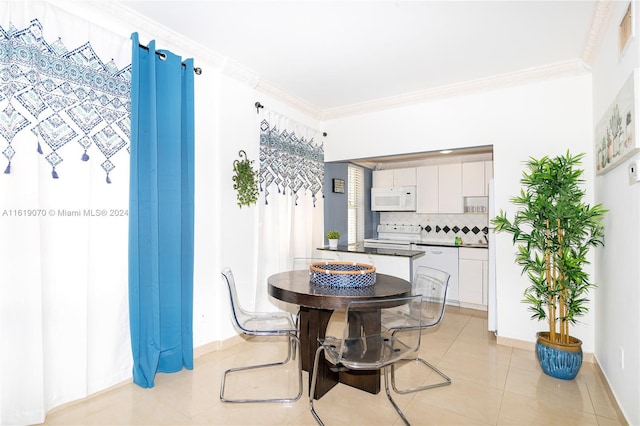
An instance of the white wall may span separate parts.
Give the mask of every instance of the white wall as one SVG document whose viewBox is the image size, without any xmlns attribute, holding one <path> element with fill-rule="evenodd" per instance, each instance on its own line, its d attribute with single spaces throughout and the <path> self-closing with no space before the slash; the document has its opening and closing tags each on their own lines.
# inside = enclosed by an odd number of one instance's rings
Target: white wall
<svg viewBox="0 0 640 426">
<path fill-rule="evenodd" d="M 636 155 L 607 173 L 596 178 L 597 201 L 602 203 L 609 210 L 605 221 L 606 231 L 605 248 L 598 250 L 596 259 L 598 288 L 596 292 L 596 340 L 595 355 L 621 408 L 630 424 L 640 424 L 640 312 L 640 262 L 640 249 L 637 242 L 640 237 L 640 184 L 628 185 L 627 167 L 630 162 L 639 160 L 640 156 Z M 617 28 L 628 2 L 615 2 L 613 13 L 592 69 L 594 101 L 593 120 L 597 123 L 611 104 L 622 86 L 639 63 L 640 54 L 637 39 L 633 39 L 622 57 L 618 54 L 618 37 Z M 635 132 L 638 139 L 638 109 L 636 100 Z M 637 29 L 640 21 L 636 14 L 634 18 Z M 621 351 L 624 351 L 624 365 L 623 369 Z M 637 98 L 639 89 L 636 85 L 635 92 Z"/>
<path fill-rule="evenodd" d="M 250 309 L 255 305 L 256 276 L 258 233 L 258 206 L 239 208 L 236 203 L 236 193 L 233 189 L 233 173 L 232 164 L 234 160 L 239 159 L 238 151 L 242 149 L 247 153 L 248 158 L 255 161 L 254 167 L 259 168 L 259 137 L 258 126 L 262 116 L 257 114 L 254 104 L 257 100 L 267 108 L 279 112 L 300 123 L 316 129 L 320 128 L 319 122 L 285 105 L 267 94 L 260 92 L 233 78 L 221 75 L 220 109 L 208 113 L 219 118 L 219 141 L 219 156 L 216 168 L 221 182 L 219 195 L 215 199 L 216 208 L 221 214 L 218 225 L 220 246 L 214 255 L 220 260 L 220 267 L 231 267 L 239 290 L 239 297 L 243 305 Z M 221 319 L 222 333 L 216 338 L 223 339 L 235 334 L 226 315 Z M 261 193 L 258 203 L 264 203 L 264 197 Z M 320 203 L 319 212 L 323 211 Z M 321 235 L 321 230 L 315 234 Z"/>
<path fill-rule="evenodd" d="M 585 165 L 589 199 L 593 199 L 595 174 L 593 168 L 593 119 L 601 116 L 638 60 L 638 46 L 636 41 L 621 61 L 614 55 L 602 53 L 593 68 L 593 99 L 591 75 L 558 78 L 550 81 L 425 103 L 326 122 L 325 157 L 326 161 L 482 145 L 493 145 L 496 207 L 512 211 L 508 199 L 518 191 L 523 162 L 528 156 L 555 155 L 567 151 L 586 152 Z M 226 75 L 219 57 L 187 42 L 175 34 L 159 29 L 152 23 L 124 14 L 111 2 L 70 2 L 58 0 L 56 4 L 126 37 L 136 30 L 144 42 L 155 38 L 158 48 L 167 48 L 184 57 L 193 57 L 204 73 L 196 78 L 196 217 L 194 293 L 194 344 L 199 346 L 235 335 L 227 318 L 227 299 L 220 287 L 219 272 L 223 265 L 232 267 L 239 282 L 249 284 L 241 290 L 243 300 L 253 301 L 251 280 L 255 275 L 257 211 L 255 207 L 238 209 L 232 187 L 232 164 L 241 148 L 257 160 L 256 114 L 253 104 L 256 100 L 309 126 L 321 129 L 322 123 Z M 639 238 L 638 189 L 618 185 L 624 174 L 623 166 L 597 178 L 599 198 L 610 211 L 607 220 L 607 246 L 597 257 L 597 280 L 603 283 L 597 291 L 596 314 L 590 313 L 572 333 L 583 340 L 585 352 L 594 352 L 631 424 L 640 424 L 638 389 L 640 358 L 638 348 L 640 313 L 638 306 L 638 247 L 628 243 Z M 498 332 L 500 336 L 533 342 L 535 332 L 545 326 L 530 320 L 525 305 L 520 303 L 522 291 L 527 284 L 512 260 L 514 251 L 507 235 L 498 235 L 497 242 Z M 625 371 L 616 365 L 621 341 L 625 350 Z M 616 42 L 613 26 L 604 41 L 605 52 Z M 613 21 L 619 21 L 619 9 Z"/>
<path fill-rule="evenodd" d="M 532 156 L 564 154 L 568 149 L 575 153 L 587 152 L 583 165 L 586 170 L 588 201 L 593 200 L 593 176 L 591 90 L 591 78 L 589 74 L 555 79 L 506 89 L 435 101 L 329 121 L 325 123 L 328 134 L 325 150 L 327 162 L 353 158 L 426 151 L 482 145 L 494 145 L 495 204 L 497 209 L 513 210 L 508 199 L 519 192 L 519 182 L 523 169 L 522 163 Z M 498 336 L 525 341 L 535 341 L 535 332 L 546 329 L 546 325 L 531 320 L 526 306 L 520 302 L 524 288 L 528 285 L 527 279 L 521 276 L 519 267 L 513 263 L 514 251 L 509 235 L 498 235 L 496 239 L 498 312 Z M 591 311 L 583 320 L 584 324 L 574 328 L 571 333 L 582 340 L 585 352 L 594 352 L 594 319 Z"/>
<path fill-rule="evenodd" d="M 195 218 L 194 283 L 194 346 L 198 347 L 236 335 L 228 317 L 228 296 L 221 287 L 220 270 L 227 265 L 233 270 L 241 300 L 250 308 L 254 302 L 256 268 L 257 220 L 257 206 L 239 208 L 236 203 L 236 194 L 232 187 L 233 163 L 242 148 L 259 167 L 258 117 L 254 104 L 257 100 L 269 108 L 312 128 L 321 129 L 319 121 L 253 88 L 255 84 L 229 75 L 242 75 L 242 70 L 229 61 L 136 14 L 129 13 L 113 2 L 74 2 L 55 0 L 56 5 L 114 32 L 129 37 L 132 32 L 139 32 L 141 44 L 155 39 L 157 49 L 168 49 L 185 58 L 193 57 L 195 66 L 202 68 L 203 74 L 195 77 Z M 247 80 L 256 76 L 247 72 Z"/>
</svg>

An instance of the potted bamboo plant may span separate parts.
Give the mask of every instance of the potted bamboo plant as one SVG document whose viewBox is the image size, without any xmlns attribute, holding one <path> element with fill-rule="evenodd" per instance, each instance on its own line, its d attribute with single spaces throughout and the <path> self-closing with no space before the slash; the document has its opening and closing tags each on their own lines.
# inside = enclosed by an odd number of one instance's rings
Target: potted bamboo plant
<svg viewBox="0 0 640 426">
<path fill-rule="evenodd" d="M 575 324 L 578 318 L 588 311 L 588 293 L 594 285 L 583 268 L 588 262 L 587 256 L 590 249 L 603 244 L 604 230 L 601 220 L 606 210 L 599 204 L 590 206 L 583 201 L 585 191 L 581 188 L 583 170 L 578 167 L 585 154 L 571 155 L 568 150 L 566 154 L 551 158 L 545 156 L 539 159 L 529 158 L 521 180 L 522 188 L 519 196 L 510 199 L 517 208 L 512 221 L 502 209 L 492 221 L 496 232 L 506 232 L 512 235 L 514 244 L 517 248 L 516 261 L 527 275 L 531 284 L 525 289 L 523 302 L 528 305 L 534 319 L 548 322 L 548 331 L 537 333 L 536 352 L 542 371 L 553 377 L 570 380 L 576 376 L 582 363 L 581 341 L 570 335 L 569 326 Z"/>
</svg>

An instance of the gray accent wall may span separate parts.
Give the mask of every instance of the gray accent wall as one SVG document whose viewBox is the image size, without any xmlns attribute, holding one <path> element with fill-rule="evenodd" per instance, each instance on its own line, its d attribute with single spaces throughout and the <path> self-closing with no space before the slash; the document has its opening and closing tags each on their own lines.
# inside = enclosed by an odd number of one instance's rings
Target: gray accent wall
<svg viewBox="0 0 640 426">
<path fill-rule="evenodd" d="M 324 232 L 334 229 L 339 231 L 341 235 L 339 245 L 347 244 L 348 220 L 347 212 L 348 206 L 348 168 L 349 162 L 333 162 L 329 163 L 325 163 L 324 194 Z M 365 238 L 376 237 L 376 228 L 379 221 L 379 213 L 371 211 L 370 189 L 372 184 L 372 171 L 364 167 L 365 216 Z M 345 181 L 345 194 L 333 193 L 333 178 L 342 179 Z M 325 238 L 324 243 L 328 244 Z"/>
</svg>

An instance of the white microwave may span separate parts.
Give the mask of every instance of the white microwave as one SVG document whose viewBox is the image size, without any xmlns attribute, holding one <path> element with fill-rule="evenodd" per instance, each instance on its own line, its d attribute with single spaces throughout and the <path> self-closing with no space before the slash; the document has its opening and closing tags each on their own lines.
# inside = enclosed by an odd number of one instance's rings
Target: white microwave
<svg viewBox="0 0 640 426">
<path fill-rule="evenodd" d="M 371 211 L 416 211 L 416 186 L 405 186 L 401 187 L 373 188 L 371 190 Z"/>
</svg>

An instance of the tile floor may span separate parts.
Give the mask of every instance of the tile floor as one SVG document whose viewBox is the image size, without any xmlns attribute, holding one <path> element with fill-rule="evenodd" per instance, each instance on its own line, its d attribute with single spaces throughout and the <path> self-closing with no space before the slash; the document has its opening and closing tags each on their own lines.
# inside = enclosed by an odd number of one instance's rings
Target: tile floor
<svg viewBox="0 0 640 426">
<path fill-rule="evenodd" d="M 564 381 L 551 378 L 541 372 L 533 352 L 497 345 L 492 333 L 487 332 L 486 312 L 448 307 L 443 321 L 437 329 L 425 331 L 421 354 L 439 367 L 453 379 L 452 385 L 408 395 L 393 396 L 413 425 L 617 425 L 625 423 L 596 366 L 585 362 L 576 380 Z M 247 341 L 227 349 L 207 354 L 196 359 L 194 369 L 172 374 L 158 374 L 155 388 L 144 389 L 132 384 L 126 384 L 85 400 L 52 411 L 46 418 L 46 425 L 312 425 L 316 422 L 309 412 L 307 398 L 307 372 L 303 375 L 304 396 L 294 404 L 238 404 L 222 403 L 219 399 L 220 376 L 225 369 L 247 363 L 273 360 L 285 353 L 285 344 L 277 342 Z M 403 424 L 383 393 L 373 395 L 339 384 L 315 403 L 316 409 L 327 425 L 398 425 Z M 295 369 L 284 369 L 259 375 L 255 371 L 228 381 L 228 396 L 272 395 L 276 392 L 295 392 Z M 438 377 L 417 364 L 409 363 L 398 369 L 399 386 L 409 384 L 408 380 L 427 381 Z"/>
</svg>

